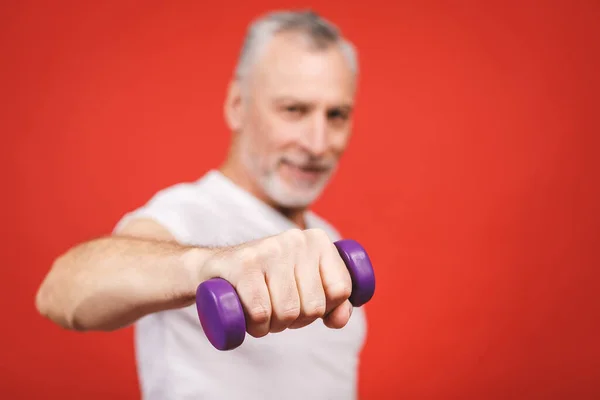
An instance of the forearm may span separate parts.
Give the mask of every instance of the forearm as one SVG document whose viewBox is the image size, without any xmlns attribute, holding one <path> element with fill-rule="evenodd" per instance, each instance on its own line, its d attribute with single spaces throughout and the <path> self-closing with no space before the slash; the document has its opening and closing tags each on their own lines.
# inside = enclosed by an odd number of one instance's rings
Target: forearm
<svg viewBox="0 0 600 400">
<path fill-rule="evenodd" d="M 38 292 L 36 299 L 36 305 L 40 313 L 64 328 L 78 330 L 112 330 L 127 326 L 143 316 L 151 313 L 193 304 L 196 288 L 200 281 L 199 269 L 209 250 L 182 246 L 172 242 L 163 242 L 125 237 L 105 237 L 81 244 L 71 249 L 56 260 Z"/>
</svg>

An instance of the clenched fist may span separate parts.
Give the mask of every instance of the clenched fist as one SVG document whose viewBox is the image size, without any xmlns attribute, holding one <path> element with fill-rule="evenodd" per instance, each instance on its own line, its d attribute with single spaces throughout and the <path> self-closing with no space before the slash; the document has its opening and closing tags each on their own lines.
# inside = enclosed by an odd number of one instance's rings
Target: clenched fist
<svg viewBox="0 0 600 400">
<path fill-rule="evenodd" d="M 201 266 L 202 279 L 223 278 L 235 288 L 244 312 L 247 333 L 256 338 L 272 333 L 303 327 L 321 317 L 328 328 L 342 328 L 347 324 L 353 308 L 348 299 L 352 291 L 352 280 L 348 269 L 336 247 L 324 231 L 317 229 L 300 230 L 293 229 L 277 235 L 231 247 L 216 250 Z"/>
</svg>

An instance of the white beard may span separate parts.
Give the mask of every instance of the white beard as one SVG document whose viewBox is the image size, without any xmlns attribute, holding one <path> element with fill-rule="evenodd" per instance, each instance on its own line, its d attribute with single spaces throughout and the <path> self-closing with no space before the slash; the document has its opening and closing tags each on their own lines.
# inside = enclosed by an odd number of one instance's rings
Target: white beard
<svg viewBox="0 0 600 400">
<path fill-rule="evenodd" d="M 292 186 L 288 183 L 282 180 L 280 176 L 273 170 L 265 172 L 261 169 L 260 162 L 260 158 L 252 153 L 252 151 L 244 151 L 241 158 L 244 166 L 250 170 L 252 175 L 258 178 L 258 183 L 267 195 L 271 199 L 280 206 L 288 208 L 305 208 L 309 206 L 317 199 L 324 189 L 336 169 L 334 168 L 330 171 L 328 175 L 315 185 L 310 187 Z"/>
<path fill-rule="evenodd" d="M 324 189 L 329 179 L 324 179 L 312 187 L 300 188 L 295 190 L 288 184 L 282 180 L 276 172 L 271 171 L 270 173 L 262 174 L 259 179 L 261 186 L 268 196 L 281 206 L 289 208 L 305 208 L 309 206 L 317 199 Z"/>
</svg>

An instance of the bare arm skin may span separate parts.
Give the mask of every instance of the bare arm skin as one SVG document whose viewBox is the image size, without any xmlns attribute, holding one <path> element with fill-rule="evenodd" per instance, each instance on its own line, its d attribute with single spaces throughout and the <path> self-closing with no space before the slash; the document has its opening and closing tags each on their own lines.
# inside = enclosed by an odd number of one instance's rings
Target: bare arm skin
<svg viewBox="0 0 600 400">
<path fill-rule="evenodd" d="M 35 303 L 39 313 L 64 328 L 81 331 L 109 331 L 128 326 L 140 318 L 151 313 L 188 306 L 194 303 L 197 285 L 209 278 L 221 277 L 229 281 L 237 291 L 247 317 L 247 331 L 251 336 L 260 337 L 272 332 L 303 327 L 321 317 L 329 328 L 342 328 L 348 321 L 352 311 L 349 301 L 352 285 L 348 270 L 333 244 L 323 231 L 293 229 L 277 235 L 236 246 L 213 249 L 180 245 L 158 224 L 149 220 L 137 220 L 129 223 L 119 236 L 103 237 L 74 246 L 56 260 L 38 290 Z"/>
<path fill-rule="evenodd" d="M 75 246 L 56 259 L 37 293 L 36 304 L 39 313 L 65 328 L 75 330 L 94 330 L 109 331 L 127 326 L 146 314 L 193 304 L 196 287 L 199 283 L 198 266 L 210 251 L 178 245 L 164 227 L 150 220 L 135 220 L 126 225 L 119 236 L 108 236 L 89 241 Z"/>
</svg>

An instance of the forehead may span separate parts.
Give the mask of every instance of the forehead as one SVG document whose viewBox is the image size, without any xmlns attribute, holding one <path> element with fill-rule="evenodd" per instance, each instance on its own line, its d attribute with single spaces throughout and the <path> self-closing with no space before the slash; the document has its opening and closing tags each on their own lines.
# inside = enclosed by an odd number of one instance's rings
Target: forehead
<svg viewBox="0 0 600 400">
<path fill-rule="evenodd" d="M 330 45 L 324 48 L 312 47 L 306 38 L 296 33 L 276 35 L 265 48 L 256 66 L 254 79 L 255 89 L 270 97 L 290 97 L 309 102 L 340 103 L 351 103 L 355 92 L 355 77 L 347 60 L 338 45 Z"/>
</svg>

